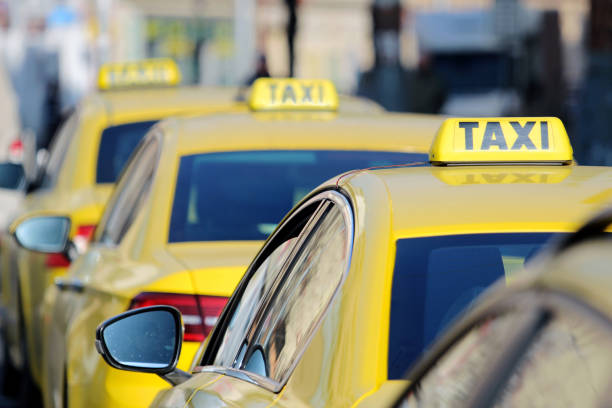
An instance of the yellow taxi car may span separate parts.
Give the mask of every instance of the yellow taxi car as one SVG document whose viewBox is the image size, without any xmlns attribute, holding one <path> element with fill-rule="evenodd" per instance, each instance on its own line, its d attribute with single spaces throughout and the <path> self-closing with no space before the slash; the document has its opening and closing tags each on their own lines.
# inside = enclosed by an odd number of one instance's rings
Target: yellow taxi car
<svg viewBox="0 0 612 408">
<path fill-rule="evenodd" d="M 197 356 L 189 373 L 174 368 L 181 349 L 180 334 L 181 322 L 175 309 L 165 306 L 130 311 L 103 323 L 96 331 L 97 348 L 109 365 L 120 369 L 158 374 L 177 386 L 159 393 L 152 407 L 262 406 L 297 407 L 381 406 L 383 401 L 393 401 L 402 390 L 404 372 L 447 324 L 481 292 L 500 277 L 511 280 L 551 237 L 571 231 L 609 196 L 612 168 L 573 165 L 571 146 L 562 123 L 556 118 L 482 118 L 478 119 L 446 119 L 430 149 L 430 166 L 409 166 L 349 172 L 316 188 L 285 217 L 254 259 Z"/>
<path fill-rule="evenodd" d="M 431 406 L 465 408 L 479 406 L 521 407 L 526 406 L 555 407 L 563 406 L 592 408 L 612 406 L 612 397 L 609 386 L 612 382 L 612 301 L 611 246 L 609 228 L 612 223 L 612 209 L 608 208 L 580 228 L 577 232 L 558 241 L 553 250 L 535 260 L 528 273 L 514 279 L 507 285 L 502 281 L 478 300 L 471 310 L 444 333 L 406 377 L 410 384 L 394 406 L 400 408 Z"/>
<path fill-rule="evenodd" d="M 87 252 L 76 260 L 66 275 L 46 291 L 43 309 L 42 387 L 46 406 L 95 407 L 146 406 L 167 383 L 153 376 L 123 372 L 107 367 L 97 354 L 91 333 L 103 320 L 128 309 L 158 304 L 170 304 L 182 311 L 185 319 L 184 350 L 180 366 L 187 370 L 200 344 L 208 334 L 251 259 L 285 213 L 310 190 L 334 175 L 355 168 L 427 161 L 427 151 L 442 120 L 436 116 L 372 114 L 341 112 L 336 92 L 329 81 L 259 80 L 253 87 L 249 112 L 216 114 L 198 117 L 168 119 L 157 124 L 137 149 L 122 175 L 109 201 Z M 65 245 L 62 238 L 59 246 L 39 245 L 65 231 L 66 218 L 47 215 L 23 219 L 15 228 L 16 240 L 30 249 L 55 253 Z M 276 87 L 279 96 L 266 100 Z"/>
<path fill-rule="evenodd" d="M 72 236 L 76 245 L 82 249 L 92 234 L 114 183 L 132 151 L 146 132 L 156 121 L 172 115 L 215 112 L 227 110 L 245 110 L 247 105 L 233 101 L 236 91 L 231 89 L 187 87 L 171 87 L 180 75 L 174 62 L 156 60 L 123 65 L 115 64 L 100 69 L 100 86 L 103 91 L 91 95 L 85 99 L 56 135 L 47 165 L 39 183 L 39 188 L 27 195 L 15 218 L 48 211 L 59 211 L 69 214 L 72 220 Z M 40 324 L 40 306 L 45 288 L 57 277 L 64 273 L 69 262 L 62 254 L 39 255 L 19 248 L 7 233 L 0 244 L 0 256 L 2 272 L 2 305 L 9 360 L 16 369 L 27 373 L 28 356 L 39 355 L 43 339 Z M 134 84 L 138 79 L 136 69 L 142 69 L 145 74 L 141 81 L 147 86 L 158 85 L 152 88 L 111 88 L 111 80 L 123 85 L 121 71 Z M 30 358 L 31 372 L 35 381 L 39 382 L 39 369 Z M 158 75 L 168 86 L 164 87 L 147 76 L 151 73 Z"/>
</svg>

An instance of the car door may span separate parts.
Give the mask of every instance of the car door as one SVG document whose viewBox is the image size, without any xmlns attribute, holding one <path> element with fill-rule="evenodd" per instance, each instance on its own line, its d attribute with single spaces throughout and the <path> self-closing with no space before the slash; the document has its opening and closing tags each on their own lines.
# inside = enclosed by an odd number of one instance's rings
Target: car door
<svg viewBox="0 0 612 408">
<path fill-rule="evenodd" d="M 276 400 L 310 341 L 345 277 L 349 267 L 353 240 L 353 222 L 351 206 L 343 195 L 335 191 L 326 191 L 315 196 L 291 213 L 266 243 L 252 264 L 230 300 L 209 340 L 200 365 L 194 370 L 199 373 L 190 382 L 160 395 L 153 406 L 165 406 L 186 397 L 190 406 L 229 405 L 249 406 L 270 403 Z"/>
<path fill-rule="evenodd" d="M 56 280 L 55 285 L 47 290 L 45 297 L 45 340 L 43 358 L 48 392 L 44 396 L 52 406 L 60 406 L 67 356 L 66 349 L 71 322 L 81 312 L 89 300 L 86 291 L 89 279 L 103 267 L 118 261 L 120 256 L 117 249 L 137 214 L 144 204 L 149 194 L 161 151 L 161 136 L 154 132 L 143 140 L 126 165 L 107 204 L 89 249 L 73 263 L 65 277 Z"/>
<path fill-rule="evenodd" d="M 434 346 L 434 352 L 407 378 L 412 382 L 405 395 L 395 406 L 400 408 L 415 407 L 524 407 L 574 406 L 589 407 L 610 406 L 609 388 L 612 383 L 612 355 L 608 352 L 612 346 L 612 322 L 582 303 L 554 292 L 512 296 L 506 311 L 492 310 L 477 321 L 449 345 L 443 342 Z"/>
</svg>

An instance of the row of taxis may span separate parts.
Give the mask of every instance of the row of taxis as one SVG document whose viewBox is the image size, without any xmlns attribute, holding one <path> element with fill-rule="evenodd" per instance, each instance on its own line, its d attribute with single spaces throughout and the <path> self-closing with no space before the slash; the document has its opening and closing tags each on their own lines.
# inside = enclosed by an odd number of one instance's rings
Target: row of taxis
<svg viewBox="0 0 612 408">
<path fill-rule="evenodd" d="M 10 293 L 2 297 L 7 309 L 11 309 L 10 294 L 17 299 L 11 313 L 24 320 L 7 323 L 7 328 L 18 330 L 9 346 L 21 352 L 23 372 L 30 373 L 32 385 L 41 389 L 45 406 L 145 406 L 165 383 L 150 376 L 127 375 L 107 367 L 97 355 L 91 334 L 102 320 L 122 311 L 154 304 L 171 304 L 183 312 L 186 324 L 183 368 L 187 368 L 200 343 L 206 337 L 253 255 L 284 214 L 309 191 L 331 176 L 355 168 L 425 161 L 432 134 L 440 123 L 439 118 L 385 114 L 386 121 L 379 120 L 382 110 L 370 102 L 338 96 L 331 82 L 319 81 L 261 81 L 253 87 L 249 103 L 235 102 L 236 89 L 171 89 L 106 91 L 90 98 L 104 100 L 105 111 L 124 114 L 126 123 L 109 122 L 115 127 L 140 125 L 125 156 L 104 150 L 105 129 L 97 132 L 76 131 L 62 146 L 62 130 L 51 151 L 51 159 L 45 173 L 52 173 L 55 155 L 63 153 L 56 172 L 69 178 L 87 172 L 89 181 L 99 180 L 100 169 L 119 159 L 126 168 L 115 173 L 116 187 L 100 182 L 88 188 L 100 190 L 100 204 L 95 214 L 90 207 L 90 248 L 81 258 L 75 256 L 84 245 L 78 230 L 84 222 L 79 211 L 61 206 L 67 202 L 83 201 L 83 188 L 70 188 L 77 198 L 73 199 L 53 185 L 29 195 L 28 200 L 40 207 L 26 209 L 11 228 L 11 244 L 26 248 L 10 255 L 19 258 L 22 253 L 34 259 L 34 267 L 5 265 L 4 278 L 19 282 L 14 286 L 2 285 Z M 120 77 L 132 67 L 111 66 L 101 71 L 101 77 Z M 79 138 L 86 139 L 96 166 L 77 147 Z M 70 270 L 49 268 L 49 258 L 61 258 L 63 267 L 73 260 Z M 115 142 L 130 139 L 121 132 L 115 136 Z M 26 285 L 30 289 L 29 302 L 23 302 Z M 55 194 L 54 198 L 44 203 L 40 196 Z M 145 65 L 141 70 L 169 68 Z M 66 168 L 66 163 L 79 164 L 82 168 Z M 39 273 L 23 279 L 24 271 Z M 167 115 L 176 118 L 155 123 Z M 61 246 L 53 242 L 62 237 Z"/>
<path fill-rule="evenodd" d="M 160 116 L 176 116 L 157 123 L 139 140 L 105 205 L 86 252 L 76 258 L 78 217 L 63 208 L 46 208 L 23 215 L 11 226 L 12 240 L 42 259 L 67 255 L 72 264 L 62 275 L 45 275 L 30 324 L 39 331 L 31 335 L 29 368 L 47 407 L 112 406 L 384 406 L 405 395 L 397 404 L 457 406 L 459 399 L 448 403 L 439 397 L 414 402 L 417 377 L 410 377 L 408 392 L 403 374 L 450 324 L 495 280 L 508 287 L 520 281 L 525 267 L 549 240 L 560 240 L 610 197 L 611 171 L 606 168 L 576 166 L 563 124 L 556 118 L 447 119 L 424 116 L 387 114 L 364 102 L 339 98 L 328 81 L 268 79 L 255 82 L 247 104 L 220 102 L 220 95 L 210 97 L 220 108 L 193 112 L 175 111 Z M 442 379 L 451 378 L 449 388 L 463 396 L 468 388 L 454 389 L 456 379 L 441 370 Z M 130 91 L 139 102 L 143 91 Z"/>
<path fill-rule="evenodd" d="M 555 118 L 500 118 L 492 119 L 447 119 L 432 144 L 429 159 L 431 166 L 405 166 L 354 171 L 332 179 L 308 194 L 283 220 L 254 259 L 195 359 L 190 374 L 174 369 L 181 350 L 181 318 L 175 309 L 162 306 L 130 311 L 102 323 L 96 333 L 98 351 L 110 366 L 124 370 L 157 373 L 175 386 L 158 394 L 153 407 L 251 406 L 486 406 L 551 406 L 596 406 L 609 400 L 610 363 L 608 355 L 610 320 L 605 261 L 586 276 L 573 276 L 607 254 L 601 246 L 598 258 L 574 254 L 563 268 L 563 258 L 538 264 L 536 253 L 552 239 L 555 253 L 580 241 L 569 234 L 609 198 L 612 172 L 607 168 L 576 166 L 564 126 Z M 458 315 L 470 305 L 474 310 L 436 344 L 403 381 L 405 372 Z M 475 308 L 472 304 L 477 296 L 497 280 L 497 291 Z M 600 306 L 581 309 L 585 295 L 592 295 Z M 530 263 L 546 272 L 526 274 L 520 270 Z"/>
</svg>

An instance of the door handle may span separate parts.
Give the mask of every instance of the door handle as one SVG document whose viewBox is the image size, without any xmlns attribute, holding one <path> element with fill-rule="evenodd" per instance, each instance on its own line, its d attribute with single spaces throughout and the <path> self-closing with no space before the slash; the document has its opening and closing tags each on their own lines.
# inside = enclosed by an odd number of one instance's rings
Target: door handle
<svg viewBox="0 0 612 408">
<path fill-rule="evenodd" d="M 61 291 L 71 291 L 79 293 L 83 292 L 85 285 L 81 280 L 77 279 L 69 279 L 71 280 L 60 278 L 56 278 L 54 282 L 56 287 Z"/>
</svg>

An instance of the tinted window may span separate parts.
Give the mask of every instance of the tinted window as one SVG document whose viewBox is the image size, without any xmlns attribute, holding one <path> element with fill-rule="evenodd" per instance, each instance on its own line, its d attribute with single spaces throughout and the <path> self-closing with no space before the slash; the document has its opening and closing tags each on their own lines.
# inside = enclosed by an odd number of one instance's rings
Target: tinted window
<svg viewBox="0 0 612 408">
<path fill-rule="evenodd" d="M 237 306 L 225 332 L 213 365 L 230 367 L 233 366 L 250 324 L 264 297 L 272 285 L 298 238 L 294 237 L 286 241 L 277 247 L 272 253 L 259 267 L 255 272 L 249 282 Z"/>
<path fill-rule="evenodd" d="M 270 234 L 281 219 L 298 201 L 314 188 L 326 180 L 347 170 L 377 166 L 407 163 L 428 160 L 427 155 L 410 153 L 353 151 L 246 151 L 192 155 L 181 158 L 169 234 L 169 242 L 235 240 L 263 240 Z"/>
<path fill-rule="evenodd" d="M 157 121 L 140 122 L 125 124 L 106 128 L 103 132 L 101 137 L 98 155 L 97 164 L 96 183 L 114 183 L 117 179 L 126 162 L 135 148 L 146 133 Z"/>
<path fill-rule="evenodd" d="M 496 406 L 501 407 L 596 407 L 603 406 L 603 398 L 609 395 L 612 376 L 612 339 L 609 329 L 602 328 L 592 319 L 566 312 L 558 316 L 539 336 L 519 364 Z"/>
<path fill-rule="evenodd" d="M 126 170 L 121 175 L 106 205 L 96 232 L 95 240 L 110 245 L 114 245 L 119 243 L 131 225 L 136 215 L 144 203 L 148 195 L 158 162 L 160 146 L 160 141 L 156 138 L 145 139 L 126 165 Z"/>
<path fill-rule="evenodd" d="M 242 368 L 271 378 L 282 384 L 287 378 L 298 356 L 305 347 L 328 306 L 346 271 L 350 260 L 348 250 L 350 237 L 344 216 L 338 206 L 333 205 L 303 246 L 284 276 L 284 280 L 261 319 L 254 323 L 258 329 Z"/>
<path fill-rule="evenodd" d="M 409 366 L 444 328 L 488 286 L 504 275 L 509 278 L 523 267 L 524 263 L 532 257 L 552 235 L 544 233 L 524 233 L 520 234 L 480 234 L 401 239 L 396 242 L 396 258 L 392 290 L 388 364 L 388 375 L 390 379 L 402 378 Z"/>
</svg>

